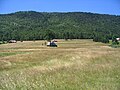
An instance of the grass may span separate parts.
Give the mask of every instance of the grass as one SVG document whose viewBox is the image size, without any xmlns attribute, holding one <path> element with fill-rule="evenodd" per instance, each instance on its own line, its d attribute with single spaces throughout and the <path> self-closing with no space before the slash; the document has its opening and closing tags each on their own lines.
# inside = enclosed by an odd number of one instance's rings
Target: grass
<svg viewBox="0 0 120 90">
<path fill-rule="evenodd" d="M 110 40 L 110 45 L 109 46 L 113 48 L 120 48 L 120 43 L 118 40 L 119 44 L 115 45 L 111 43 L 113 42 Z"/>
<path fill-rule="evenodd" d="M 15 44 L 6 44 L 0 45 L 0 89 L 3 90 L 120 90 L 120 53 L 120 48 L 112 48 L 107 45 L 102 43 L 94 42 L 91 40 L 74 40 L 70 41 L 58 40 L 58 47 L 56 48 L 52 48 L 41 45 L 46 41 L 39 41 L 33 42 L 31 41 L 19 42 Z"/>
<path fill-rule="evenodd" d="M 120 44 L 116 45 L 109 45 L 113 48 L 120 48 Z"/>
<path fill-rule="evenodd" d="M 0 52 L 0 57 L 4 57 L 13 55 L 20 54 L 24 54 L 24 52 Z"/>
</svg>

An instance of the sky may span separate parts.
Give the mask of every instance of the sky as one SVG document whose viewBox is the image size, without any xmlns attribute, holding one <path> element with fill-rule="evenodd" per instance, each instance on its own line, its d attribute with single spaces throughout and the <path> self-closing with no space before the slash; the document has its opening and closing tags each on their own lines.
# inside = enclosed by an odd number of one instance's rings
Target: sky
<svg viewBox="0 0 120 90">
<path fill-rule="evenodd" d="M 46 12 L 89 12 L 94 13 L 107 14 L 116 15 L 120 15 L 120 0 L 0 0 L 0 14 L 4 14 L 16 12 L 21 11 L 29 11 Z"/>
</svg>

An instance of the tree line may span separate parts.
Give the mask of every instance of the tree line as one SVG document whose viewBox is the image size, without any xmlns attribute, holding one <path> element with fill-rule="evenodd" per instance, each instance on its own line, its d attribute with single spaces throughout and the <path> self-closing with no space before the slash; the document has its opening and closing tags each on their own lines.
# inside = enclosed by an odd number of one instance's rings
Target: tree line
<svg viewBox="0 0 120 90">
<path fill-rule="evenodd" d="M 110 38 L 111 40 L 113 35 L 114 35 L 118 37 L 120 36 L 120 16 L 112 15 L 97 14 L 89 13 L 77 12 L 59 13 L 55 12 L 57 13 L 38 12 L 32 11 L 20 11 L 22 12 L 18 12 L 9 14 L 1 14 L 0 17 L 0 41 L 5 41 L 13 39 L 18 40 L 42 40 L 50 38 L 63 39 L 93 39 L 94 41 L 98 41 L 102 42 L 107 43 Z"/>
</svg>

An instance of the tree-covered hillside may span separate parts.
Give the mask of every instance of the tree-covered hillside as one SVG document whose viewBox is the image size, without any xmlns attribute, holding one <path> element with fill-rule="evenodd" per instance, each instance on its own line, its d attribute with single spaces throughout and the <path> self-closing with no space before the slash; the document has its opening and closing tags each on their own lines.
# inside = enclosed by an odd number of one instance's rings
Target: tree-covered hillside
<svg viewBox="0 0 120 90">
<path fill-rule="evenodd" d="M 60 13 L 55 13 L 57 12 L 51 13 L 42 12 L 28 11 L 22 11 L 24 12 L 19 12 L 8 14 L 1 14 L 0 17 L 0 40 L 8 40 L 12 39 L 21 40 L 36 40 L 45 39 L 48 34 L 46 33 L 51 32 L 55 39 L 56 38 L 61 38 L 59 39 L 68 38 L 72 39 L 81 38 L 93 38 L 96 36 L 98 36 L 110 38 L 112 37 L 112 35 L 120 36 L 120 16 L 110 15 L 105 15 L 89 13 L 76 12 Z"/>
</svg>

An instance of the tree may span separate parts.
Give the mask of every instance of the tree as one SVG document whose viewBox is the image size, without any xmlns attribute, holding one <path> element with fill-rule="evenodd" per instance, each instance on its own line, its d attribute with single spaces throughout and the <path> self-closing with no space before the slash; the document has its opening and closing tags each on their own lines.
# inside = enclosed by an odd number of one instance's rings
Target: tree
<svg viewBox="0 0 120 90">
<path fill-rule="evenodd" d="M 70 35 L 69 36 L 69 32 L 64 32 L 63 36 L 64 34 L 64 39 L 67 40 L 68 40 Z"/>
<path fill-rule="evenodd" d="M 93 38 L 93 41 L 97 42 L 101 42 L 101 36 L 99 34 L 95 34 Z"/>
<path fill-rule="evenodd" d="M 47 31 L 51 30 L 54 34 L 55 38 L 60 39 L 94 39 L 95 41 L 99 41 L 99 38 L 101 41 L 101 37 L 105 36 L 104 40 L 105 38 L 106 40 L 106 36 L 108 36 L 110 40 L 113 34 L 120 36 L 120 25 L 119 20 L 120 22 L 120 16 L 110 15 L 104 15 L 88 13 L 73 12 L 63 13 L 45 13 L 30 11 L 21 11 L 23 12 L 11 13 L 13 14 L 0 15 L 0 39 L 1 41 L 4 34 L 4 40 L 14 39 L 19 40 L 34 40 L 32 39 L 38 40 L 42 40 L 46 38 L 48 40 L 49 40 L 54 37 L 49 37 L 49 35 L 47 35 Z M 100 37 L 96 36 L 94 37 L 92 34 L 94 33 L 100 35 Z M 35 37 L 32 35 L 35 34 Z"/>
<path fill-rule="evenodd" d="M 109 38 L 105 37 L 102 37 L 101 42 L 104 43 L 109 43 Z"/>
<path fill-rule="evenodd" d="M 93 38 L 93 41 L 97 42 L 108 43 L 109 43 L 109 38 L 107 36 L 103 36 L 99 34 L 95 34 Z"/>
<path fill-rule="evenodd" d="M 45 38 L 43 39 L 47 39 L 45 40 L 50 41 L 55 38 L 55 33 L 51 30 L 46 30 L 45 34 Z"/>
<path fill-rule="evenodd" d="M 115 38 L 117 38 L 114 34 L 112 37 L 112 44 L 114 45 L 118 45 L 119 43 L 117 39 Z"/>
</svg>

